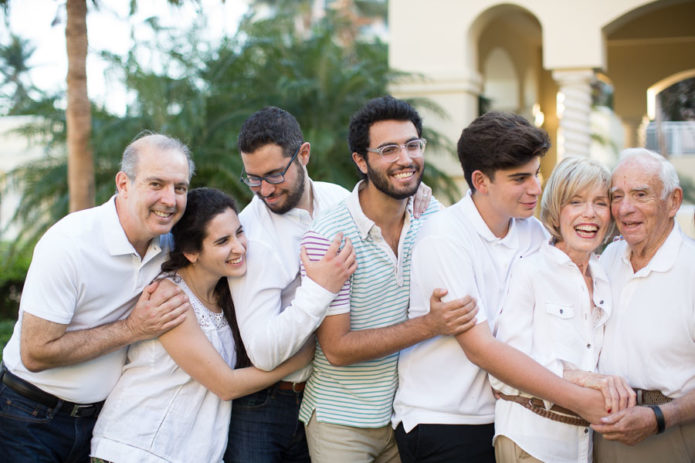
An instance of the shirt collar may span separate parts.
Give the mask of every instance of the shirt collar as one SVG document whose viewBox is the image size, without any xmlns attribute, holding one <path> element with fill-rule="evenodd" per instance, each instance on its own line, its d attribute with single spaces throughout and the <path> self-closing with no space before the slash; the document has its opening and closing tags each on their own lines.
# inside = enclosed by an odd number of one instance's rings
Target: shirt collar
<svg viewBox="0 0 695 463">
<path fill-rule="evenodd" d="M 136 254 L 138 253 L 128 239 L 119 219 L 116 207 L 116 194 L 100 207 L 100 221 L 103 226 L 103 233 L 106 245 L 110 255 L 114 256 Z M 152 239 L 145 254 L 145 259 L 151 254 L 157 254 L 162 251 L 162 241 L 166 235 L 161 235 Z"/>
<path fill-rule="evenodd" d="M 646 276 L 653 271 L 658 272 L 666 272 L 675 265 L 683 239 L 681 234 L 681 230 L 678 224 L 674 220 L 674 225 L 667 238 L 644 268 L 643 266 L 635 275 Z M 626 244 L 626 249 L 623 257 L 623 261 L 632 268 L 630 260 L 631 252 L 630 246 Z"/>
<path fill-rule="evenodd" d="M 511 218 L 508 233 L 502 238 L 495 236 L 484 221 L 473 201 L 471 190 L 469 190 L 459 203 L 462 208 L 464 213 L 469 219 L 474 228 L 479 235 L 488 242 L 498 242 L 507 247 L 515 249 L 519 248 L 519 239 L 517 229 L 516 219 Z"/>
<path fill-rule="evenodd" d="M 553 261 L 558 264 L 576 266 L 569 256 L 564 252 L 555 246 L 548 241 L 541 245 L 546 249 L 548 254 Z M 598 257 L 595 253 L 591 253 L 589 261 L 589 267 L 592 279 L 603 281 L 607 283 L 608 281 L 606 274 L 599 262 Z"/>
<path fill-rule="evenodd" d="M 354 221 L 362 240 L 367 239 L 371 230 L 376 227 L 378 230 L 378 226 L 364 214 L 359 201 L 359 190 L 367 186 L 364 180 L 360 180 L 355 186 L 350 194 L 346 199 L 346 206 Z M 410 197 L 407 204 L 406 211 L 406 216 L 404 220 L 404 226 L 410 222 L 412 215 L 412 205 L 413 199 Z"/>
</svg>

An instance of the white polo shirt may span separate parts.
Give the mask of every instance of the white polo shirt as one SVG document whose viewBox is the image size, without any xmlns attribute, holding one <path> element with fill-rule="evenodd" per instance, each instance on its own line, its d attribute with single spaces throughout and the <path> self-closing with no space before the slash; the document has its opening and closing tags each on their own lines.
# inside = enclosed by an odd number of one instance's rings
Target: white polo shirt
<svg viewBox="0 0 695 463">
<path fill-rule="evenodd" d="M 558 376 L 562 376 L 565 367 L 593 372 L 596 368 L 603 341 L 604 328 L 611 312 L 611 294 L 607 277 L 596 256 L 592 255 L 588 264 L 593 282 L 593 300 L 591 300 L 582 274 L 566 253 L 546 242 L 539 251 L 516 263 L 512 270 L 508 289 L 497 324 L 497 339 L 525 353 Z M 592 431 L 587 427 L 575 426 L 541 417 L 517 403 L 499 399 L 495 406 L 495 438 L 500 435 L 506 436 L 535 458 L 544 461 L 563 463 L 589 462 L 592 454 Z M 491 386 L 509 395 L 518 395 L 519 391 L 490 376 Z"/>
<path fill-rule="evenodd" d="M 627 242 L 619 241 L 610 245 L 600 258 L 610 280 L 613 293 L 614 311 L 606 326 L 605 339 L 599 362 L 599 372 L 623 376 L 632 387 L 650 390 L 658 390 L 669 397 L 678 398 L 695 389 L 695 242 L 684 235 L 677 223 L 663 244 L 645 267 L 634 273 L 629 259 L 631 252 Z"/>
<path fill-rule="evenodd" d="M 80 403 L 90 403 L 104 400 L 119 378 L 125 359 L 125 348 L 74 365 L 49 369 L 39 372 L 30 372 L 22 364 L 19 351 L 22 315 L 25 312 L 55 323 L 68 325 L 67 331 L 87 329 L 125 318 L 133 307 L 144 287 L 157 276 L 172 244 L 171 235 L 163 235 L 152 240 L 142 260 L 128 239 L 116 215 L 115 196 L 102 205 L 70 214 L 53 225 L 37 243 L 22 294 L 19 317 L 10 340 L 3 351 L 3 361 L 9 371 L 40 388 L 65 400 Z"/>
<path fill-rule="evenodd" d="M 478 323 L 487 321 L 493 326 L 499 310 L 512 263 L 535 251 L 547 238 L 547 232 L 536 218 L 518 220 L 512 219 L 508 233 L 504 238 L 498 238 L 489 230 L 468 193 L 462 200 L 435 215 L 423 226 L 414 249 L 412 260 L 409 319 L 426 314 L 429 310 L 430 296 L 435 288 L 446 288 L 448 292 L 445 301 L 470 295 L 477 300 L 479 311 L 477 317 Z M 393 427 L 402 422 L 406 433 L 419 424 L 490 424 L 494 418 L 494 401 L 486 372 L 470 362 L 455 338 L 451 336 L 438 336 L 401 351 L 398 367 L 399 383 L 394 403 Z"/>
<path fill-rule="evenodd" d="M 240 219 L 248 239 L 247 256 L 247 271 L 244 277 L 228 279 L 234 302 L 236 315 L 240 331 L 246 350 L 253 365 L 264 370 L 272 370 L 299 350 L 324 319 L 327 308 L 335 295 L 308 278 L 300 285 L 300 242 L 314 219 L 306 210 L 295 208 L 284 214 L 275 214 L 256 196 L 240 214 Z M 348 195 L 348 190 L 336 185 L 322 182 L 311 182 L 314 200 L 313 204 L 314 218 L 331 208 Z M 305 381 L 312 374 L 310 365 L 287 376 L 286 381 L 300 382 Z"/>
</svg>

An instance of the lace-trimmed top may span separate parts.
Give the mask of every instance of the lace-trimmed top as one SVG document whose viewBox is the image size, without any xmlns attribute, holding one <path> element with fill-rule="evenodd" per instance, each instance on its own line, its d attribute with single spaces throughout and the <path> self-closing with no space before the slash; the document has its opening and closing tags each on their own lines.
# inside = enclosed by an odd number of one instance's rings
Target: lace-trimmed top
<svg viewBox="0 0 695 463">
<path fill-rule="evenodd" d="M 199 324 L 203 328 L 211 328 L 220 329 L 228 325 L 228 322 L 225 317 L 223 312 L 214 312 L 208 309 L 179 275 L 178 274 L 171 280 L 176 284 L 183 289 L 187 296 L 188 296 Z"/>
</svg>

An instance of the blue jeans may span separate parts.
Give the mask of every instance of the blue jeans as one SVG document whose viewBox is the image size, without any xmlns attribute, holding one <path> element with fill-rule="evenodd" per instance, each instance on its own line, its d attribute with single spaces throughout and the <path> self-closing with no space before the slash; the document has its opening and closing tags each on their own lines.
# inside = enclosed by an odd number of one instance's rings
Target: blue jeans
<svg viewBox="0 0 695 463">
<path fill-rule="evenodd" d="M 269 388 L 233 401 L 228 443 L 224 458 L 224 463 L 255 463 L 310 462 L 303 422 L 299 422 L 298 415 L 303 393 L 277 389 L 276 385 Z"/>
<path fill-rule="evenodd" d="M 90 442 L 96 417 L 72 417 L 64 413 L 58 413 L 54 410 L 24 397 L 18 394 L 0 382 L 0 449 L 3 463 L 89 463 Z"/>
</svg>

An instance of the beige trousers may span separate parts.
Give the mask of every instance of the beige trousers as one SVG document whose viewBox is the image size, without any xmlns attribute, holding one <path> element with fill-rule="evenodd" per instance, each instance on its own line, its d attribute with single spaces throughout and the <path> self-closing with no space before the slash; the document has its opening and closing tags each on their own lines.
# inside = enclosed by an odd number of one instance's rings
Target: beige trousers
<svg viewBox="0 0 695 463">
<path fill-rule="evenodd" d="M 317 421 L 315 411 L 306 427 L 307 442 L 312 463 L 401 463 L 393 431 L 390 425 L 379 428 L 360 428 L 321 422 Z"/>
<path fill-rule="evenodd" d="M 651 436 L 634 446 L 629 446 L 613 441 L 603 439 L 598 433 L 594 433 L 594 462 L 599 463 L 695 463 L 695 422 L 684 425 L 675 426 L 666 430 L 663 434 Z"/>
<path fill-rule="evenodd" d="M 542 461 L 537 459 L 526 452 L 512 440 L 503 435 L 498 435 L 495 439 L 494 446 L 495 452 L 495 456 L 497 463 L 543 463 Z"/>
</svg>

